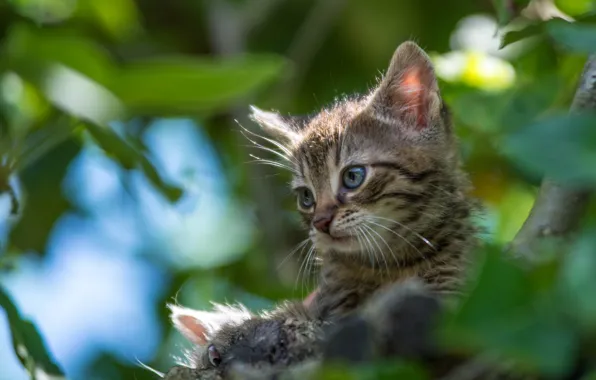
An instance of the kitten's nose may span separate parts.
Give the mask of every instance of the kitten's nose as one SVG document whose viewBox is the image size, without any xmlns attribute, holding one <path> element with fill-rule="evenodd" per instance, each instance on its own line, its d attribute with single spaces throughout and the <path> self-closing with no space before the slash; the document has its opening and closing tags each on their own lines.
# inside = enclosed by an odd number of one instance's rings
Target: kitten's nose
<svg viewBox="0 0 596 380">
<path fill-rule="evenodd" d="M 333 210 L 329 210 L 322 214 L 323 215 L 316 216 L 313 222 L 313 224 L 317 230 L 328 234 L 330 229 L 330 226 L 332 222 L 335 215 L 335 211 Z"/>
</svg>

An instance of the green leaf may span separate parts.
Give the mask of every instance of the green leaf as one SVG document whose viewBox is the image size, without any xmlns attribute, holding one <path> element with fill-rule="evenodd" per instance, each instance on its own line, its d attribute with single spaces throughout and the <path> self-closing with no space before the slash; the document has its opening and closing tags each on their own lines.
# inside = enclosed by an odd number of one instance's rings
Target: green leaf
<svg viewBox="0 0 596 380">
<path fill-rule="evenodd" d="M 499 248 L 494 247 L 488 250 L 478 280 L 473 285 L 469 296 L 455 313 L 447 318 L 442 333 L 446 344 L 456 349 L 465 349 L 473 351 L 480 349 L 488 350 L 514 360 L 527 370 L 537 370 L 548 375 L 558 375 L 566 372 L 573 364 L 577 338 L 575 332 L 557 312 L 555 294 L 555 281 L 557 277 L 557 262 L 538 263 L 536 268 L 528 271 L 505 259 Z"/>
<path fill-rule="evenodd" d="M 98 46 L 83 37 L 66 30 L 39 31 L 25 25 L 19 25 L 10 31 L 7 43 L 7 54 L 10 68 L 36 86 L 54 106 L 72 115 L 97 123 L 106 123 L 120 117 L 123 113 L 122 103 L 110 91 L 107 87 L 112 81 L 116 70 L 109 58 Z"/>
<path fill-rule="evenodd" d="M 16 24 L 10 28 L 6 40 L 5 52 L 10 69 L 18 73 L 38 85 L 44 80 L 45 70 L 57 63 L 68 67 L 84 75 L 94 81 L 104 86 L 110 83 L 114 74 L 115 68 L 108 53 L 94 42 L 86 38 L 77 31 L 65 29 L 47 29 L 35 28 L 25 24 Z"/>
<path fill-rule="evenodd" d="M 170 201 L 175 202 L 181 197 L 182 193 L 181 189 L 165 182 L 161 177 L 153 165 L 143 153 L 128 143 L 118 135 L 110 128 L 87 123 L 83 125 L 99 146 L 105 151 L 107 155 L 112 157 L 126 169 L 140 168 L 144 173 L 152 184 L 158 188 Z"/>
<path fill-rule="evenodd" d="M 30 374 L 32 379 L 38 377 L 41 372 L 54 378 L 59 377 L 64 378 L 63 372 L 55 362 L 47 348 L 38 330 L 34 324 L 28 320 L 23 318 L 12 300 L 2 286 L 0 286 L 0 306 L 5 310 L 10 328 L 12 336 L 13 347 L 16 355 Z"/>
<path fill-rule="evenodd" d="M 535 76 L 535 80 L 531 84 L 518 86 L 509 94 L 507 99 L 503 108 L 497 109 L 498 117 L 493 114 L 493 119 L 492 123 L 498 123 L 501 131 L 505 132 L 510 131 L 515 131 L 526 126 L 534 121 L 554 106 L 562 90 L 562 85 L 560 80 L 550 73 L 545 75 Z"/>
<path fill-rule="evenodd" d="M 99 26 L 111 36 L 116 39 L 123 40 L 129 39 L 137 34 L 141 29 L 139 18 L 138 10 L 133 0 L 87 0 L 79 3 L 79 12 L 85 16 L 90 18 Z"/>
<path fill-rule="evenodd" d="M 281 74 L 285 61 L 277 56 L 249 56 L 225 60 L 184 58 L 154 59 L 127 65 L 114 82 L 114 91 L 132 110 L 145 114 L 159 114 L 194 113 L 220 109 L 271 81 Z"/>
<path fill-rule="evenodd" d="M 349 365 L 327 364 L 320 370 L 316 377 L 317 380 L 385 380 L 397 379 L 420 380 L 426 380 L 429 378 L 424 368 L 414 363 L 393 360 L 362 365 Z"/>
<path fill-rule="evenodd" d="M 593 233 L 595 226 L 591 226 L 591 230 L 587 230 L 585 234 L 575 243 L 566 258 L 562 271 L 562 281 L 561 283 L 562 299 L 568 307 L 568 312 L 572 316 L 588 329 L 596 332 L 596 298 L 592 292 L 587 292 L 586 289 L 596 289 L 596 250 L 596 237 Z"/>
<path fill-rule="evenodd" d="M 525 170 L 564 181 L 569 181 L 579 185 L 596 184 L 596 131 L 596 114 L 567 114 L 565 115 L 557 115 L 545 118 L 517 131 L 511 133 L 503 139 L 503 151 L 514 164 Z"/>
<path fill-rule="evenodd" d="M 501 49 L 509 45 L 524 39 L 541 35 L 544 31 L 544 23 L 536 23 L 528 26 L 519 30 L 513 30 L 506 33 L 503 37 L 500 47 Z"/>
<path fill-rule="evenodd" d="M 577 23 L 579 22 L 572 23 L 561 20 L 553 20 L 545 26 L 548 34 L 559 44 L 569 50 L 576 52 L 589 54 L 596 51 L 596 25 L 592 25 Z"/>
<path fill-rule="evenodd" d="M 40 253 L 45 252 L 46 242 L 52 230 L 54 224 L 63 213 L 69 209 L 70 204 L 64 197 L 62 186 L 62 182 L 70 163 L 79 152 L 81 147 L 75 139 L 71 138 L 55 144 L 52 139 L 52 148 L 44 152 L 44 160 L 28 160 L 28 166 L 19 171 L 19 177 L 27 195 L 21 218 L 11 231 L 9 241 L 11 245 L 22 251 L 34 251 Z M 41 148 L 49 141 L 44 139 L 39 142 Z"/>
</svg>

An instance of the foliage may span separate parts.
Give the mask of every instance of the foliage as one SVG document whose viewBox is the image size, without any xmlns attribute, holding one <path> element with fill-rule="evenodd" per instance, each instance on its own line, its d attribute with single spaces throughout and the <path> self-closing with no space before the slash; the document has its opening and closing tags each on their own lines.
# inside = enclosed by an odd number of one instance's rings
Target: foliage
<svg viewBox="0 0 596 380">
<path fill-rule="evenodd" d="M 238 246 L 243 253 L 224 265 L 180 268 L 162 257 L 156 260 L 149 247 L 142 257 L 148 262 L 159 261 L 172 279 L 158 306 L 162 326 L 168 326 L 164 304 L 186 286 L 180 300 L 196 307 L 208 307 L 207 300 L 238 300 L 254 308 L 266 307 L 276 300 L 299 296 L 293 290 L 300 262 L 279 265 L 302 235 L 293 216 L 284 188 L 287 177 L 272 178 L 269 171 L 243 166 L 249 155 L 231 120 L 242 117 L 250 100 L 291 112 L 310 112 L 339 94 L 365 90 L 400 41 L 414 35 L 430 51 L 447 51 L 447 35 L 464 15 L 491 10 L 489 1 L 479 6 L 460 1 L 444 12 L 431 12 L 444 3 L 409 1 L 397 6 L 393 1 L 347 2 L 328 13 L 338 18 L 312 17 L 310 1 L 212 2 L 227 5 L 221 9 L 197 2 L 134 1 L 130 0 L 42 1 L 13 0 L 0 5 L 0 78 L 0 191 L 19 191 L 19 217 L 11 220 L 10 233 L 0 252 L 0 275 L 9 274 L 9 262 L 29 259 L 31 253 L 44 259 L 56 222 L 77 207 L 64 191 L 62 182 L 75 159 L 90 145 L 114 163 L 126 188 L 138 173 L 165 199 L 178 204 L 191 189 L 169 178 L 146 145 L 145 133 L 152 121 L 175 116 L 189 118 L 206 131 L 209 141 L 219 153 L 237 205 L 257 208 L 257 241 Z M 529 23 L 504 35 L 502 47 L 523 46 L 509 61 L 515 71 L 514 85 L 496 90 L 483 87 L 480 66 L 467 71 L 476 81 L 442 81 L 443 96 L 452 107 L 467 169 L 472 173 L 477 195 L 487 206 L 491 234 L 489 247 L 479 252 L 478 275 L 463 306 L 444 319 L 440 335 L 445 346 L 464 353 L 485 352 L 517 363 L 528 371 L 562 379 L 577 363 L 581 349 L 594 358 L 596 298 L 589 290 L 596 288 L 596 242 L 592 233 L 596 219 L 592 205 L 579 233 L 564 241 L 546 239 L 537 263 L 519 263 L 502 256 L 504 245 L 523 223 L 540 179 L 545 175 L 575 186 L 594 187 L 596 180 L 595 116 L 590 113 L 566 114 L 586 56 L 596 45 L 596 18 L 582 1 L 577 1 L 576 23 L 559 20 Z M 36 367 L 52 375 L 62 374 L 38 331 L 0 286 L 0 304 L 8 317 L 16 355 L 34 379 Z M 369 368 L 330 368 L 320 375 L 324 378 L 427 378 L 424 369 L 409 363 L 390 363 Z M 151 378 L 151 374 L 105 351 L 88 370 L 100 378 Z M 515 20 L 528 1 L 493 1 L 500 26 Z M 164 369 L 171 364 L 172 345 L 166 341 L 151 364 Z M 223 13 L 229 35 L 216 33 Z M 299 50 L 296 46 L 319 46 L 321 50 Z M 315 31 L 316 41 L 310 40 L 306 29 Z M 234 240 L 230 234 L 212 240 Z M 596 372 L 594 359 L 587 366 Z M 254 223 L 247 216 L 242 223 Z"/>
</svg>

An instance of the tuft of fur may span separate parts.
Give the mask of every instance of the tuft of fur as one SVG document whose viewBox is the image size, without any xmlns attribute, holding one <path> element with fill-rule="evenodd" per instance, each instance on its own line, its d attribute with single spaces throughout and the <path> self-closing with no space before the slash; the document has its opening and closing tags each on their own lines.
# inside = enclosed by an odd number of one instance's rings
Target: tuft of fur
<svg viewBox="0 0 596 380">
<path fill-rule="evenodd" d="M 446 296 L 460 292 L 470 252 L 475 247 L 477 231 L 471 220 L 477 204 L 469 195 L 471 188 L 467 175 L 462 171 L 449 111 L 441 98 L 433 67 L 426 53 L 412 42 L 404 42 L 396 51 L 385 76 L 370 94 L 344 99 L 308 118 L 298 120 L 253 108 L 252 118 L 277 141 L 272 140 L 294 174 L 292 185 L 297 192 L 310 191 L 314 198 L 314 206 L 306 208 L 299 204 L 298 209 L 310 234 L 321 269 L 319 290 L 312 307 L 319 317 L 325 319 L 339 317 L 354 310 L 383 285 L 418 277 L 434 292 Z M 365 182 L 356 189 L 348 189 L 342 185 L 342 173 L 354 164 L 366 168 Z M 333 218 L 327 233 L 317 230 L 314 222 L 331 214 Z"/>
</svg>

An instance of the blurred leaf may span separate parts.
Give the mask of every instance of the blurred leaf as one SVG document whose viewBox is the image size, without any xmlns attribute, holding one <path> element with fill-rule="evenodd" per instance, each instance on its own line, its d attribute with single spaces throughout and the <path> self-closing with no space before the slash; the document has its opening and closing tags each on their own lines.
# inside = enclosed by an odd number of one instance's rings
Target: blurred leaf
<svg viewBox="0 0 596 380">
<path fill-rule="evenodd" d="M 24 170 L 57 146 L 67 140 L 72 134 L 74 130 L 69 120 L 65 118 L 61 118 L 57 120 L 47 122 L 43 128 L 31 132 L 24 138 L 24 142 L 20 144 L 15 154 L 16 161 L 15 166 L 15 170 Z"/>
<path fill-rule="evenodd" d="M 501 49 L 509 45 L 519 41 L 526 38 L 534 37 L 543 33 L 544 29 L 544 23 L 536 23 L 528 26 L 519 30 L 513 30 L 506 33 L 503 37 L 500 47 Z M 549 21 L 545 22 L 548 23 Z"/>
<path fill-rule="evenodd" d="M 181 189 L 165 182 L 158 173 L 154 166 L 142 152 L 136 149 L 114 132 L 111 128 L 103 127 L 88 123 L 84 125 L 97 143 L 106 153 L 117 161 L 126 169 L 140 168 L 144 173 L 152 184 L 158 189 L 172 202 L 176 201 L 181 197 L 182 193 Z"/>
<path fill-rule="evenodd" d="M 103 29 L 114 38 L 119 39 L 128 39 L 134 36 L 140 31 L 139 14 L 134 0 L 87 0 L 79 3 L 79 11 L 85 14 L 85 16 L 90 17 Z"/>
<path fill-rule="evenodd" d="M 500 110 L 496 109 L 497 115 L 493 114 L 493 123 L 498 123 L 500 127 L 500 132 L 514 131 L 527 125 L 533 122 L 548 111 L 555 103 L 561 91 L 561 83 L 552 73 L 548 75 L 535 75 L 535 79 L 531 84 L 518 86 L 504 98 L 505 105 Z"/>
<path fill-rule="evenodd" d="M 586 292 L 586 289 L 596 289 L 596 244 L 596 237 L 593 233 L 594 227 L 592 226 L 573 246 L 565 261 L 562 272 L 562 288 L 563 296 L 562 298 L 568 306 L 568 313 L 578 319 L 583 325 L 596 333 L 596 298 L 592 292 Z"/>
<path fill-rule="evenodd" d="M 391 361 L 389 362 L 381 362 L 363 365 L 340 365 L 336 364 L 323 367 L 316 376 L 316 380 L 388 380 L 397 379 L 420 380 L 425 380 L 429 378 L 426 372 L 423 368 L 416 364 L 399 361 Z"/>
<path fill-rule="evenodd" d="M 281 57 L 259 55 L 225 60 L 212 60 L 187 58 L 159 59 L 150 60 L 127 65 L 120 75 L 114 82 L 114 91 L 126 105 L 139 112 L 152 114 L 202 112 L 223 107 L 279 76 L 286 63 Z"/>
<path fill-rule="evenodd" d="M 489 249 L 478 279 L 468 297 L 457 311 L 448 319 L 443 332 L 447 343 L 457 349 L 487 349 L 518 361 L 522 365 L 530 369 L 537 369 L 544 373 L 556 375 L 564 373 L 573 363 L 576 341 L 575 331 L 563 321 L 557 313 L 552 292 L 556 277 L 556 262 L 548 262 L 537 265 L 537 269 L 528 272 L 504 258 L 499 248 L 494 247 Z"/>
<path fill-rule="evenodd" d="M 16 355 L 30 374 L 32 379 L 41 378 L 46 379 L 50 374 L 53 379 L 64 378 L 64 374 L 52 358 L 38 330 L 34 324 L 28 320 L 23 318 L 15 305 L 7 293 L 1 285 L 0 287 L 0 306 L 5 310 L 10 328 L 12 336 L 13 347 Z M 45 376 L 39 376 L 43 373 Z"/>
<path fill-rule="evenodd" d="M 69 18 L 75 11 L 77 4 L 77 0 L 9 0 L 20 14 L 26 17 L 30 18 L 39 23 L 55 23 Z"/>
<path fill-rule="evenodd" d="M 520 11 L 524 8 L 529 4 L 530 0 L 493 0 L 493 5 L 495 8 L 497 14 L 497 18 L 500 26 L 506 25 L 518 15 Z"/>
<path fill-rule="evenodd" d="M 42 84 L 46 69 L 58 63 L 77 71 L 104 86 L 110 83 L 115 69 L 107 52 L 95 43 L 74 30 L 60 29 L 47 29 L 35 28 L 25 24 L 17 24 L 11 27 L 6 38 L 5 52 L 11 69 L 38 85 Z"/>
<path fill-rule="evenodd" d="M 578 184 L 596 184 L 596 127 L 596 115 L 590 114 L 568 114 L 551 116 L 543 119 L 510 134 L 503 140 L 503 151 L 514 164 L 526 170 L 544 175 L 563 181 L 571 181 Z"/>
<path fill-rule="evenodd" d="M 34 251 L 40 253 L 45 252 L 46 242 L 48 237 L 52 231 L 54 224 L 63 213 L 69 208 L 70 204 L 64 197 L 62 190 L 62 182 L 70 162 L 79 153 L 81 146 L 73 139 L 69 139 L 56 145 L 45 155 L 43 160 L 38 160 L 18 173 L 26 195 L 23 213 L 20 219 L 11 231 L 9 243 L 21 251 Z"/>
<path fill-rule="evenodd" d="M 583 24 L 576 22 L 572 23 L 561 20 L 553 20 L 546 25 L 546 30 L 551 37 L 559 44 L 569 50 L 589 54 L 595 52 L 596 40 L 596 26 L 594 25 Z"/>
<path fill-rule="evenodd" d="M 563 12 L 571 16 L 576 16 L 584 14 L 596 10 L 596 2 L 593 0 L 554 0 L 554 4 Z"/>
</svg>

